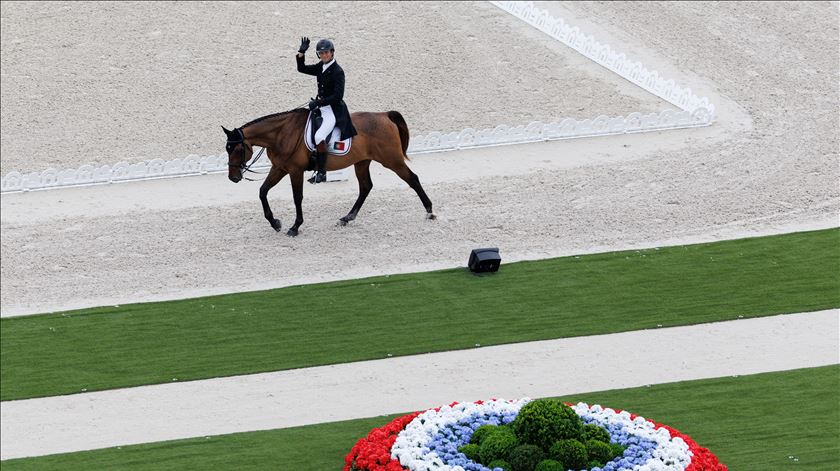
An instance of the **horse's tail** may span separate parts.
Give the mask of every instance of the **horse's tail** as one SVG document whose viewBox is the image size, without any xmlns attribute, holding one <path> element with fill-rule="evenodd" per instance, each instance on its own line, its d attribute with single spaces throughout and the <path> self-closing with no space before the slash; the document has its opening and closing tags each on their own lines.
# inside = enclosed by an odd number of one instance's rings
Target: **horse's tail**
<svg viewBox="0 0 840 471">
<path fill-rule="evenodd" d="M 405 159 L 407 160 L 409 159 L 406 153 L 407 149 L 409 145 L 409 131 L 406 123 L 402 115 L 397 111 L 388 111 L 387 113 L 390 120 L 396 124 L 398 129 L 402 147 L 403 154 Z"/>
</svg>

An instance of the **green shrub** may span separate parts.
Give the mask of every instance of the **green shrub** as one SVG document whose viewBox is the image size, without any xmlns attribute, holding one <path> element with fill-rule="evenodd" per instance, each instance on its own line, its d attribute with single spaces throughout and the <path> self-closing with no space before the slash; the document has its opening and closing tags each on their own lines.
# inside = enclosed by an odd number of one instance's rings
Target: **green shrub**
<svg viewBox="0 0 840 471">
<path fill-rule="evenodd" d="M 480 457 L 482 463 L 488 463 L 499 459 L 506 460 L 513 449 L 518 443 L 518 439 L 511 431 L 504 427 L 500 427 L 487 434 L 482 440 L 480 447 Z"/>
<path fill-rule="evenodd" d="M 496 459 L 491 462 L 486 466 L 492 470 L 493 470 L 497 468 L 500 468 L 506 471 L 511 471 L 511 466 L 507 461 L 500 459 Z"/>
<path fill-rule="evenodd" d="M 560 401 L 552 399 L 533 401 L 523 406 L 513 424 L 513 428 L 516 435 L 524 443 L 536 445 L 545 450 L 549 449 L 556 441 L 566 439 L 580 439 L 582 434 L 583 422 L 573 410 Z"/>
<path fill-rule="evenodd" d="M 458 451 L 462 453 L 469 459 L 473 461 L 479 461 L 480 446 L 476 444 L 466 444 L 458 448 Z"/>
<path fill-rule="evenodd" d="M 491 425 L 483 425 L 478 427 L 473 433 L 470 440 L 470 443 L 480 445 L 482 440 L 491 432 L 498 429 L 500 426 Z"/>
<path fill-rule="evenodd" d="M 613 455 L 612 448 L 609 444 L 595 440 L 588 440 L 585 444 L 587 452 L 588 458 L 591 461 L 596 461 L 601 463 L 600 467 L 605 463 L 612 460 L 615 456 Z"/>
<path fill-rule="evenodd" d="M 552 459 L 544 460 L 539 462 L 534 471 L 568 471 L 561 462 Z"/>
<path fill-rule="evenodd" d="M 562 463 L 566 469 L 582 469 L 586 468 L 589 461 L 585 445 L 579 441 L 574 439 L 567 439 L 563 440 L 559 440 L 552 445 L 549 451 L 550 458 L 554 459 Z"/>
<path fill-rule="evenodd" d="M 597 425 L 593 424 L 588 424 L 583 426 L 582 441 L 585 442 L 589 440 L 595 440 L 600 441 L 606 443 L 610 443 L 610 437 L 609 432 L 605 429 Z"/>
<path fill-rule="evenodd" d="M 535 445 L 526 444 L 518 446 L 511 451 L 508 461 L 510 462 L 512 471 L 534 471 L 537 464 L 545 458 L 545 454 L 542 449 Z"/>
<path fill-rule="evenodd" d="M 622 456 L 624 452 L 626 449 L 626 447 L 617 443 L 610 443 L 609 445 L 611 449 L 611 453 L 612 459 L 611 457 L 610 461 L 616 457 Z"/>
</svg>

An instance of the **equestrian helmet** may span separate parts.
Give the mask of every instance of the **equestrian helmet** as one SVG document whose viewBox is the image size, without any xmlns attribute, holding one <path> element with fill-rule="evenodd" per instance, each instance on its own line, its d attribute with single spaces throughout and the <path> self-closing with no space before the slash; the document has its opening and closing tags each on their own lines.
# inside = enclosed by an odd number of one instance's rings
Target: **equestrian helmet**
<svg viewBox="0 0 840 471">
<path fill-rule="evenodd" d="M 331 40 L 326 39 L 322 39 L 317 43 L 316 47 L 316 51 L 318 52 L 333 51 L 334 53 L 334 45 Z"/>
</svg>

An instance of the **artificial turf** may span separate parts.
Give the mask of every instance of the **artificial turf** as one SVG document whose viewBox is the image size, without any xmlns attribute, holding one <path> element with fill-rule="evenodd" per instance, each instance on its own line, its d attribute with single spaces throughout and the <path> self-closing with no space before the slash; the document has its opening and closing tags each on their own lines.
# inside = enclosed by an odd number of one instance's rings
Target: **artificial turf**
<svg viewBox="0 0 840 471">
<path fill-rule="evenodd" d="M 840 229 L 824 230 L 712 243 L 588 255 L 506 264 L 494 276 L 474 276 L 463 268 L 337 282 L 174 301 L 104 307 L 0 320 L 0 397 L 3 401 L 133 386 L 263 372 L 482 346 L 693 324 L 840 307 Z"/>
<path fill-rule="evenodd" d="M 729 377 L 655 385 L 646 387 L 571 395 L 560 398 L 572 403 L 581 401 L 630 411 L 672 427 L 690 436 L 701 446 L 708 448 L 731 470 L 746 471 L 754 470 L 805 469 L 812 471 L 840 469 L 840 400 L 840 365 L 821 367 L 737 377 Z M 181 440 L 40 457 L 3 461 L 3 470 L 103 469 L 161 470 L 166 469 L 192 470 L 219 469 L 255 470 L 270 469 L 312 471 L 341 470 L 345 456 L 357 440 L 365 436 L 372 428 L 383 426 L 396 415 L 292 428 Z"/>
</svg>

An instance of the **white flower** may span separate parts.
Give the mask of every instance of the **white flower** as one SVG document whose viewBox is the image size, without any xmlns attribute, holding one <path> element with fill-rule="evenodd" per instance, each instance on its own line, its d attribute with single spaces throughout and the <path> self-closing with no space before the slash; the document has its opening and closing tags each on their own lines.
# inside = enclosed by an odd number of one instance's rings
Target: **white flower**
<svg viewBox="0 0 840 471">
<path fill-rule="evenodd" d="M 506 400 L 499 398 L 481 404 L 469 403 L 460 403 L 453 406 L 443 406 L 437 411 L 429 410 L 420 414 L 400 432 L 391 450 L 391 456 L 412 471 L 424 471 L 433 469 L 439 471 L 464 471 L 461 466 L 451 467 L 445 464 L 440 456 L 429 448 L 431 440 L 443 429 L 457 422 L 462 418 L 482 414 L 502 414 L 508 412 L 518 413 L 522 406 L 530 402 L 531 398 L 523 398 L 519 400 Z M 657 444 L 656 449 L 652 450 L 651 459 L 643 465 L 634 467 L 634 469 L 648 471 L 682 471 L 691 463 L 692 455 L 686 443 L 681 438 L 673 438 L 665 428 L 659 428 L 641 416 L 633 419 L 628 411 L 617 413 L 612 409 L 604 408 L 599 405 L 590 406 L 584 403 L 579 403 L 571 407 L 577 414 L 602 426 L 617 424 L 624 428 L 628 433 Z"/>
</svg>

